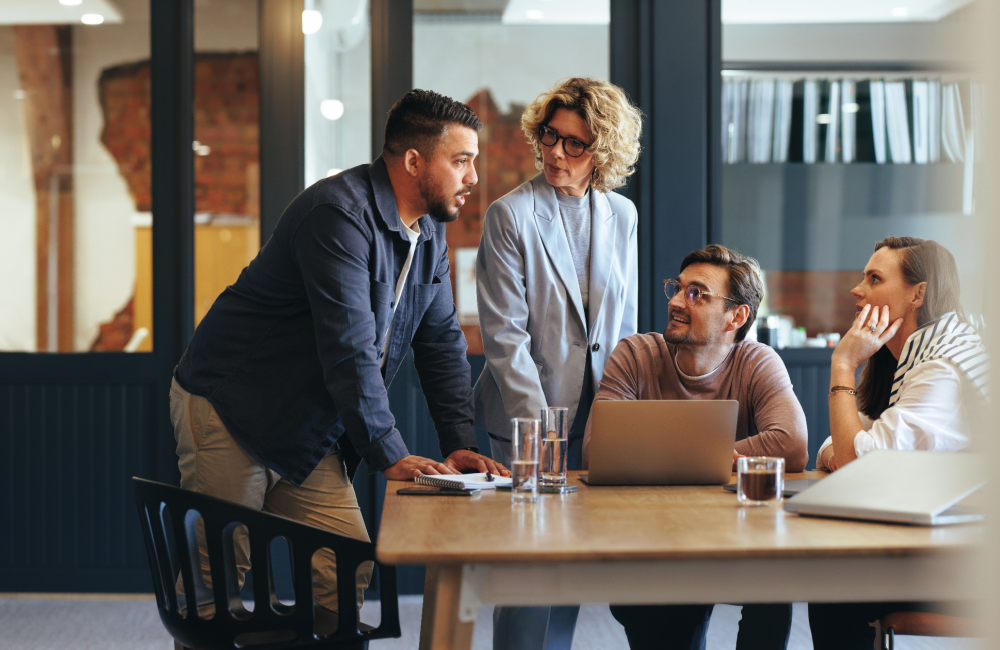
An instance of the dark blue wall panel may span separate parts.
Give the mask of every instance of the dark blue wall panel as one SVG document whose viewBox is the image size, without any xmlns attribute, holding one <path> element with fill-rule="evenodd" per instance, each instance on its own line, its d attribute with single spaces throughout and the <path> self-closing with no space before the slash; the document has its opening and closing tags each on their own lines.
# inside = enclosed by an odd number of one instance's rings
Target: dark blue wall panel
<svg viewBox="0 0 1000 650">
<path fill-rule="evenodd" d="M 96 383 L 62 384 L 0 384 L 0 447 L 4 468 L 0 492 L 0 591 L 45 591 L 54 590 L 125 591 L 149 589 L 150 582 L 143 543 L 127 478 L 133 475 L 154 476 L 148 442 L 152 427 L 152 384 Z"/>
</svg>

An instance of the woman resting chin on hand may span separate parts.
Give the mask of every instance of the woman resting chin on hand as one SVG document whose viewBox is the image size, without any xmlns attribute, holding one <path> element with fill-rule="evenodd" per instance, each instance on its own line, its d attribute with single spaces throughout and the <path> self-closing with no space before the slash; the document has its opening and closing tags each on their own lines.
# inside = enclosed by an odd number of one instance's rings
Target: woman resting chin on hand
<svg viewBox="0 0 1000 650">
<path fill-rule="evenodd" d="M 831 436 L 820 448 L 816 468 L 833 471 L 873 449 L 958 451 L 968 445 L 968 397 L 979 398 L 986 396 L 988 380 L 987 354 L 978 334 L 967 322 L 960 304 L 960 282 L 954 258 L 943 246 L 931 240 L 891 237 L 879 242 L 864 271 L 864 280 L 851 291 L 857 302 L 858 315 L 832 355 L 829 403 Z M 864 364 L 860 385 L 855 389 L 856 370 Z"/>
<path fill-rule="evenodd" d="M 988 360 L 979 336 L 966 320 L 960 306 L 960 287 L 954 257 L 936 242 L 910 238 L 888 238 L 879 243 L 865 270 L 864 280 L 852 290 L 859 312 L 854 323 L 833 353 L 831 370 L 830 423 L 832 435 L 820 449 L 816 467 L 833 471 L 872 449 L 957 451 L 967 447 L 969 426 L 968 408 L 987 394 Z M 862 603 L 809 603 L 809 620 L 815 650 L 871 649 L 876 632 L 868 623 L 890 613 L 904 611 L 939 611 L 941 604 L 920 602 Z M 854 391 L 855 371 L 865 363 L 860 384 Z"/>
</svg>

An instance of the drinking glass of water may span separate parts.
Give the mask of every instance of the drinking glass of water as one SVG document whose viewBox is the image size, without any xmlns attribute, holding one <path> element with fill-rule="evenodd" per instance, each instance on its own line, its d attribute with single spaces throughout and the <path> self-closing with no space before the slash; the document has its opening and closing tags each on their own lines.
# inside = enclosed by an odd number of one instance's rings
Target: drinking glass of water
<svg viewBox="0 0 1000 650">
<path fill-rule="evenodd" d="M 739 457 L 737 461 L 737 495 L 739 504 L 748 506 L 771 505 L 780 506 L 783 500 L 784 482 L 784 459 L 771 457 Z"/>
<path fill-rule="evenodd" d="M 560 487 L 566 485 L 567 479 L 568 410 L 564 407 L 549 407 L 541 410 L 541 440 L 540 457 L 541 470 L 539 482 L 542 487 Z"/>
<path fill-rule="evenodd" d="M 512 504 L 534 503 L 538 501 L 539 449 L 541 423 L 539 419 L 512 418 Z"/>
</svg>

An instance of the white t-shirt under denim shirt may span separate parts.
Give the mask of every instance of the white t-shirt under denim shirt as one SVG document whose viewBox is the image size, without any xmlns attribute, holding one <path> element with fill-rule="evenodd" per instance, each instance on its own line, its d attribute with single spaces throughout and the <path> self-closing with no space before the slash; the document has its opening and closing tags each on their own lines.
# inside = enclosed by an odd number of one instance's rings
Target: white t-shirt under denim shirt
<svg viewBox="0 0 1000 650">
<path fill-rule="evenodd" d="M 410 245 L 407 257 L 398 277 L 395 289 L 394 303 L 393 313 L 389 320 L 389 326 L 387 329 L 383 344 L 380 367 L 384 368 L 388 357 L 388 349 L 396 308 L 399 304 L 400 297 L 406 282 L 419 236 L 419 232 L 411 229 L 404 224 L 401 224 L 404 232 L 409 240 Z"/>
</svg>

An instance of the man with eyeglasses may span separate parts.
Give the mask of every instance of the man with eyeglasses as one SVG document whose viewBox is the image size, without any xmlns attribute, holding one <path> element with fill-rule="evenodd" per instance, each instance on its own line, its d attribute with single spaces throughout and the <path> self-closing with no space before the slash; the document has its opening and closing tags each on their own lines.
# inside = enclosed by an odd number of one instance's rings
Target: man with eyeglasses
<svg viewBox="0 0 1000 650">
<path fill-rule="evenodd" d="M 668 326 L 663 333 L 636 334 L 620 341 L 608 360 L 594 400 L 673 400 L 690 399 L 737 400 L 739 404 L 734 460 L 740 455 L 784 457 L 787 472 L 803 472 L 808 458 L 806 420 L 783 363 L 773 348 L 745 339 L 765 291 L 757 261 L 714 244 L 684 257 L 679 277 L 663 281 L 668 303 Z M 611 606 L 612 614 L 625 628 L 631 649 L 660 648 L 703 648 L 713 605 L 645 606 Z M 791 624 L 791 604 L 745 605 L 736 648 L 786 648 Z M 591 428 L 588 422 L 584 443 L 584 467 L 588 465 Z"/>
</svg>

